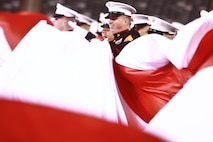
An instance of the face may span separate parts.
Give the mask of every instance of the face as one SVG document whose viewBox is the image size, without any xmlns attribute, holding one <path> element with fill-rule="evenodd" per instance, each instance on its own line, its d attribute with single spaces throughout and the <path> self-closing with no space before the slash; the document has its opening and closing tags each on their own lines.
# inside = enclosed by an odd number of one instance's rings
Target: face
<svg viewBox="0 0 213 142">
<path fill-rule="evenodd" d="M 146 34 L 148 34 L 148 31 L 150 27 L 150 25 L 147 25 L 141 28 L 135 28 L 135 30 L 137 30 L 141 37 L 142 36 Z"/>
<path fill-rule="evenodd" d="M 90 27 L 90 25 L 86 24 L 77 24 L 78 26 L 86 30 L 87 31 L 89 31 Z"/>
<path fill-rule="evenodd" d="M 130 19 L 131 21 L 130 17 L 123 15 L 122 16 L 114 17 L 110 17 L 109 23 L 110 31 L 114 34 L 116 34 L 128 29 L 129 29 L 130 25 Z"/>
<path fill-rule="evenodd" d="M 58 29 L 61 30 L 63 29 L 63 20 L 64 22 L 63 17 L 59 17 L 61 18 L 55 18 L 55 20 L 53 22 L 53 26 Z"/>
<path fill-rule="evenodd" d="M 74 22 L 76 20 L 74 18 L 62 17 L 58 17 L 60 18 L 55 18 L 55 20 L 53 22 L 53 26 L 58 29 L 62 31 L 72 31 L 73 29 L 73 28 L 69 26 L 68 22 L 70 21 Z"/>
</svg>

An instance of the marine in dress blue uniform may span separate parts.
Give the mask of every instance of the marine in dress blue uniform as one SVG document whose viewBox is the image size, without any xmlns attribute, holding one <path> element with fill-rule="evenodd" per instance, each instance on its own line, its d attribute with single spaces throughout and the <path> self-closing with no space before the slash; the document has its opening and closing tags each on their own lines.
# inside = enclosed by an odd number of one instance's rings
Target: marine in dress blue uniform
<svg viewBox="0 0 213 142">
<path fill-rule="evenodd" d="M 110 1 L 105 4 L 105 5 L 108 9 L 109 14 L 107 15 L 109 16 L 105 17 L 110 19 L 109 23 L 110 29 L 114 36 L 114 39 L 109 41 L 114 57 L 116 57 L 128 43 L 139 37 L 140 37 L 140 35 L 137 31 L 133 30 L 130 29 L 131 21 L 132 20 L 131 18 L 132 14 L 136 13 L 136 9 L 128 4 L 117 2 Z M 123 16 L 127 17 L 129 21 L 129 26 L 128 24 L 125 28 L 117 29 L 116 28 L 116 32 L 113 32 L 112 26 L 111 26 L 113 22 Z M 128 22 L 126 21 L 121 21 L 124 22 Z"/>
</svg>

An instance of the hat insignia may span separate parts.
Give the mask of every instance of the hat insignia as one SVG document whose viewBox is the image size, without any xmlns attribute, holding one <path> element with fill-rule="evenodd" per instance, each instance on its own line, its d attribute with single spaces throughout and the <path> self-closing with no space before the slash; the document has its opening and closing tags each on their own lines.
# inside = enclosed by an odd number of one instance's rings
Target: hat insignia
<svg viewBox="0 0 213 142">
<path fill-rule="evenodd" d="M 153 17 L 151 17 L 150 21 L 153 22 L 155 22 L 157 20 Z"/>
<path fill-rule="evenodd" d="M 107 3 L 108 7 L 112 6 L 111 5 L 110 2 Z"/>
</svg>

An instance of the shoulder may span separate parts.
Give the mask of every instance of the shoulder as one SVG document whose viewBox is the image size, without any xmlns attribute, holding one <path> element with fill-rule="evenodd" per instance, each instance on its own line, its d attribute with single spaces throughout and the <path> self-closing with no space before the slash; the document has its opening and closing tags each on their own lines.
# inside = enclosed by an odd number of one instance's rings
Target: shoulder
<svg viewBox="0 0 213 142">
<path fill-rule="evenodd" d="M 129 30 L 131 31 L 128 31 L 124 40 L 125 42 L 129 42 L 132 41 L 137 38 L 141 36 L 140 35 L 137 31 L 133 30 Z"/>
</svg>

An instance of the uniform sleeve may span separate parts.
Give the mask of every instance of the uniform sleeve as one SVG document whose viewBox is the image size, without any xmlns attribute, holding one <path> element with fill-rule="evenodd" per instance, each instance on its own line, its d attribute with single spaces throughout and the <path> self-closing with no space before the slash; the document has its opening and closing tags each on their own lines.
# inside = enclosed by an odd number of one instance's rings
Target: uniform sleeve
<svg viewBox="0 0 213 142">
<path fill-rule="evenodd" d="M 97 37 L 92 33 L 90 32 L 89 31 L 85 37 L 87 40 L 91 40 L 92 39 Z"/>
</svg>

